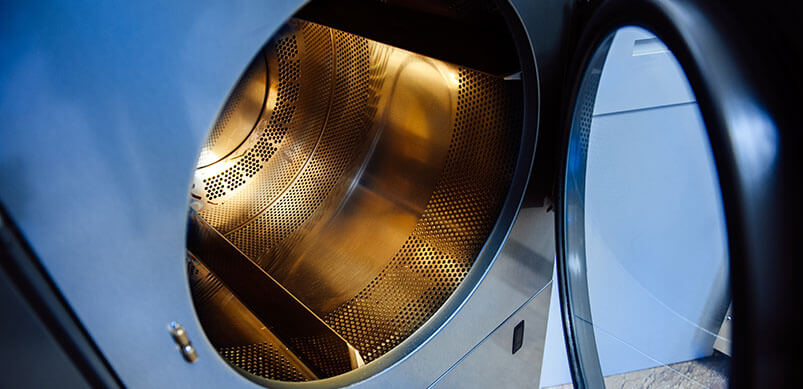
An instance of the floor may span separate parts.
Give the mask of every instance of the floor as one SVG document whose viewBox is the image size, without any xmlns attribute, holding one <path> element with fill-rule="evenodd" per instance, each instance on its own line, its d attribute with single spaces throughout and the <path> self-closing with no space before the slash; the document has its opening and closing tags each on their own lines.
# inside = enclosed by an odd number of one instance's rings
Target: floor
<svg viewBox="0 0 803 389">
<path fill-rule="evenodd" d="M 700 388 L 725 389 L 728 385 L 729 357 L 716 351 L 712 356 L 691 361 L 682 362 L 658 367 L 609 376 L 605 378 L 606 389 L 614 389 L 659 388 Z M 572 388 L 571 384 L 551 387 L 554 389 L 565 389 Z"/>
</svg>

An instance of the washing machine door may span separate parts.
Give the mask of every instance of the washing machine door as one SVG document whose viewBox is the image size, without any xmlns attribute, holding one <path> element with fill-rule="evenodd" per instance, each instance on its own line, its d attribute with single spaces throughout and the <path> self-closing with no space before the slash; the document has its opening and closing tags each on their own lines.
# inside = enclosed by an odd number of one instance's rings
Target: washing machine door
<svg viewBox="0 0 803 389">
<path fill-rule="evenodd" d="M 784 359 L 795 350 L 788 336 L 801 319 L 778 303 L 777 297 L 791 292 L 792 279 L 782 271 L 791 263 L 791 242 L 784 230 L 784 212 L 798 212 L 797 206 L 783 207 L 783 199 L 795 199 L 796 186 L 783 184 L 785 150 L 794 142 L 784 130 L 783 109 L 774 102 L 779 95 L 776 58 L 760 49 L 750 52 L 744 48 L 762 39 L 743 26 L 749 19 L 735 7 L 721 8 L 715 4 L 690 1 L 611 1 L 600 4 L 584 28 L 572 69 L 573 92 L 568 109 L 557 213 L 558 267 L 565 338 L 574 382 L 577 387 L 617 387 L 633 381 L 643 386 L 660 387 L 692 385 L 723 386 L 733 383 L 752 385 L 788 382 L 791 373 Z"/>
<path fill-rule="evenodd" d="M 764 49 L 744 50 L 765 38 L 752 35 L 757 27 L 743 27 L 749 20 L 737 7 L 721 8 L 716 4 L 691 1 L 610 1 L 599 4 L 583 29 L 570 75 L 572 95 L 568 103 L 559 186 L 557 221 L 558 274 L 565 338 L 575 387 L 617 387 L 631 383 L 647 387 L 754 385 L 780 384 L 790 378 L 789 357 L 795 349 L 788 335 L 800 324 L 800 316 L 779 304 L 778 297 L 792 292 L 793 279 L 784 273 L 792 261 L 790 237 L 784 230 L 784 212 L 799 214 L 799 205 L 785 206 L 783 199 L 795 199 L 796 185 L 783 185 L 792 134 L 784 132 L 783 108 L 778 105 L 780 62 Z"/>
</svg>

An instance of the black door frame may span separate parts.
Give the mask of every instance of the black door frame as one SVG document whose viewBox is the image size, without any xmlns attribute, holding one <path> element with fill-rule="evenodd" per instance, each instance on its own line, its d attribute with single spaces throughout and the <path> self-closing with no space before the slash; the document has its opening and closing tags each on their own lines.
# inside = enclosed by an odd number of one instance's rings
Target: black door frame
<svg viewBox="0 0 803 389">
<path fill-rule="evenodd" d="M 803 328 L 800 310 L 786 299 L 795 295 L 796 271 L 795 223 L 801 216 L 800 164 L 796 152 L 801 142 L 795 120 L 795 97 L 801 85 L 799 73 L 799 51 L 786 56 L 777 45 L 779 34 L 793 30 L 782 24 L 774 27 L 771 14 L 745 2 L 721 3 L 699 0 L 608 0 L 599 3 L 584 23 L 567 78 L 570 95 L 564 107 L 565 124 L 556 187 L 557 208 L 556 219 L 557 271 L 565 339 L 574 385 L 579 388 L 603 386 L 593 337 L 583 336 L 575 317 L 591 316 L 584 282 L 573 284 L 567 261 L 564 196 L 569 134 L 573 118 L 574 105 L 586 69 L 597 47 L 619 27 L 638 26 L 651 31 L 669 47 L 683 68 L 696 96 L 712 147 L 723 196 L 729 245 L 734 316 L 734 342 L 730 384 L 735 387 L 777 387 L 795 382 L 799 369 L 793 361 L 800 344 L 796 332 Z"/>
</svg>

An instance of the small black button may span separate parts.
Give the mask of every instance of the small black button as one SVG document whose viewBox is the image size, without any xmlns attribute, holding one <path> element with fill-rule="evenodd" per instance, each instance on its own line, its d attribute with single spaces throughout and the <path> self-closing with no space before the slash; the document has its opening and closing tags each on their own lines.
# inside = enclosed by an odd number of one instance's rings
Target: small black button
<svg viewBox="0 0 803 389">
<path fill-rule="evenodd" d="M 513 334 L 512 353 L 515 354 L 521 347 L 523 343 L 524 329 L 524 321 L 522 320 L 515 326 Z"/>
</svg>

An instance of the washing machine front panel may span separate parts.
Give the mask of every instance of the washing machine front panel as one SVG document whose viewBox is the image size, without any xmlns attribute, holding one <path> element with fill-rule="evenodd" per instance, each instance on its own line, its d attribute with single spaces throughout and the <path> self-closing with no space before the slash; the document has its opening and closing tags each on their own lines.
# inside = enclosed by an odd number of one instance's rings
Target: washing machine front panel
<svg viewBox="0 0 803 389">
<path fill-rule="evenodd" d="M 333 370 L 322 361 L 334 354 L 319 355 L 296 343 L 305 336 L 292 330 L 292 317 L 281 318 L 254 306 L 260 299 L 247 297 L 253 292 L 234 281 L 240 277 L 202 252 L 212 247 L 202 241 L 211 234 L 196 235 L 192 220 L 189 245 L 196 307 L 208 327 L 210 339 L 231 363 L 255 375 L 250 378 L 268 385 L 283 385 L 277 381 L 333 377 L 317 381 L 315 385 L 342 385 L 365 379 L 395 365 L 375 379 L 385 382 L 402 373 L 408 382 L 417 381 L 426 386 L 458 360 L 518 306 L 505 304 L 498 315 L 485 316 L 460 339 L 446 339 L 441 327 L 466 300 L 494 262 L 515 216 L 530 169 L 537 107 L 537 79 L 530 46 L 514 8 L 500 2 L 519 48 L 522 72 L 513 75 L 473 73 L 471 69 L 403 51 L 347 32 L 364 26 L 347 23 L 339 30 L 296 18 L 265 47 L 269 81 L 268 106 L 250 138 L 242 142 L 239 150 L 215 164 L 200 164 L 192 195 L 198 215 L 191 218 L 214 229 L 244 255 L 244 262 L 265 271 L 358 353 L 357 358 L 370 363 L 347 374 L 348 366 Z M 210 309 L 213 301 L 229 301 L 222 295 L 239 297 L 281 341 L 271 349 L 295 349 L 302 364 L 311 368 L 312 377 L 287 376 L 272 367 L 272 354 L 256 362 L 254 340 L 231 335 L 237 324 L 219 325 L 221 309 Z M 402 227 L 382 220 L 393 214 L 383 211 L 371 216 L 362 192 L 376 199 L 402 199 L 411 215 L 421 217 L 397 255 L 385 265 L 381 247 L 396 248 L 404 239 L 390 238 L 379 225 Z M 401 187 L 390 198 L 380 190 L 411 179 L 381 171 L 414 154 L 406 169 L 430 171 L 433 180 L 413 183 L 417 190 L 433 188 L 429 205 L 419 204 Z M 523 300 L 504 298 L 513 291 L 493 285 L 494 297 L 520 305 L 544 286 L 542 276 L 525 283 Z M 295 152 L 302 154 L 296 175 L 286 182 L 269 178 L 284 161 L 293 161 Z M 348 278 L 337 277 L 342 259 L 366 257 Z M 407 144 L 405 123 L 414 123 L 417 145 Z M 249 196 L 254 186 L 273 188 L 265 199 Z M 344 98 L 367 83 L 367 106 L 359 105 L 362 95 Z M 418 86 L 404 78 L 408 68 L 419 82 L 432 74 L 432 80 Z M 454 133 L 438 142 L 437 127 L 455 127 Z M 518 116 L 522 95 L 506 94 L 524 85 L 524 117 Z M 410 101 L 433 101 L 399 116 Z M 543 212 L 528 216 L 523 226 L 549 217 Z M 507 164 L 496 161 L 515 160 L 512 181 L 507 181 Z M 376 230 L 369 242 L 356 242 L 368 236 L 355 232 L 367 228 Z M 262 161 L 245 170 L 235 168 L 256 156 Z M 336 143 L 348 150 L 331 149 L 332 139 L 353 139 L 352 143 Z M 524 253 L 513 251 L 505 261 L 520 261 Z M 354 131 L 352 137 L 331 138 L 337 131 Z M 312 90 L 317 68 L 325 81 Z M 305 193 L 326 198 L 301 202 Z M 299 14 L 318 20 L 319 15 L 304 9 Z M 288 85 L 297 85 L 291 95 L 281 96 Z M 509 149 L 503 147 L 510 136 L 518 137 Z M 544 224 L 532 238 L 548 234 Z M 443 98 L 432 100 L 443 84 Z M 436 356 L 437 364 L 426 356 L 425 349 Z M 417 173 L 411 176 L 419 181 L 428 175 Z M 388 136 L 393 140 L 391 149 L 385 150 Z M 364 72 L 368 77 L 348 81 Z M 317 130 L 306 137 L 303 132 L 313 128 Z M 376 262 L 375 270 L 362 266 Z M 413 100 L 403 98 L 414 90 Z M 351 157 L 359 164 L 349 167 Z M 307 137 L 312 147 L 303 147 Z M 334 187 L 325 184 L 330 177 Z M 489 180 L 502 180 L 489 186 Z"/>
<path fill-rule="evenodd" d="M 199 324 L 186 281 L 185 236 L 193 168 L 199 159 L 208 167 L 240 147 L 237 137 L 203 148 L 208 129 L 230 93 L 258 96 L 262 90 L 238 90 L 236 81 L 266 42 L 302 4 L 295 1 L 157 5 L 148 3 L 104 4 L 41 4 L 3 5 L 12 22 L 4 25 L 3 41 L 13 54 L 2 58 L 3 92 L 0 110 L 7 121 L 1 146 L 3 184 L 0 199 L 98 347 L 126 386 L 220 386 L 255 385 L 219 357 Z M 535 195 L 538 206 L 519 212 L 524 190 L 530 176 L 539 109 L 536 58 L 551 62 L 563 34 L 558 25 L 538 23 L 536 5 L 500 3 L 519 48 L 523 73 L 511 75 L 511 83 L 524 83 L 522 100 L 528 107 L 522 121 L 527 134 L 516 147 L 515 171 L 497 221 L 465 281 L 421 329 L 366 368 L 315 384 L 325 386 L 363 382 L 369 385 L 431 384 L 455 365 L 500 324 L 548 284 L 552 263 L 552 216 L 541 195 Z M 170 333 L 182 326 L 199 359 L 188 364 Z M 533 47 L 526 31 L 547 31 L 538 38 L 544 45 Z M 246 111 L 231 122 L 253 122 L 254 112 Z"/>
<path fill-rule="evenodd" d="M 268 37 L 301 5 L 301 1 L 239 2 L 101 2 L 28 2 L 3 4 L 4 23 L 0 39 L 7 51 L 0 63 L 2 83 L 1 111 L 6 123 L 2 126 L 0 198 L 47 271 L 124 384 L 135 387 L 202 386 L 228 387 L 250 383 L 227 366 L 205 340 L 191 304 L 184 263 L 187 197 L 193 168 L 207 130 L 236 80 Z M 185 363 L 166 326 L 173 320 L 183 325 L 201 357 L 195 364 Z"/>
</svg>

